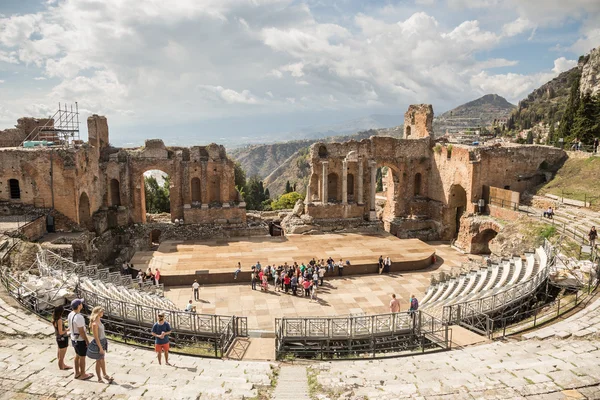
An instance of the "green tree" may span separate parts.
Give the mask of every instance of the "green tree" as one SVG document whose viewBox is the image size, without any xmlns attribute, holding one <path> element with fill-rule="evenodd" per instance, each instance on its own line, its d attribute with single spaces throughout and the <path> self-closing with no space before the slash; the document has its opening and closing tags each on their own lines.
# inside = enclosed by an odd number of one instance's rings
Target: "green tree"
<svg viewBox="0 0 600 400">
<path fill-rule="evenodd" d="M 289 181 L 290 180 L 286 181 L 285 192 L 285 193 L 289 193 L 293 191 L 292 187 Z"/>
<path fill-rule="evenodd" d="M 239 162 L 235 162 L 234 167 L 234 177 L 235 185 L 236 187 L 245 189 L 246 185 L 246 174 L 244 170 Z"/>
<path fill-rule="evenodd" d="M 578 109 L 573 120 L 573 125 L 570 137 L 579 139 L 585 144 L 590 144 L 593 142 L 594 138 L 600 136 L 599 130 L 600 126 L 598 111 L 599 108 L 597 99 L 591 97 L 589 93 L 580 100 Z"/>
<path fill-rule="evenodd" d="M 170 212 L 170 177 L 167 175 L 163 175 L 164 182 L 162 186 L 159 185 L 156 179 L 152 176 L 144 177 L 146 211 L 151 214 L 158 213 Z"/>
<path fill-rule="evenodd" d="M 297 192 L 291 192 L 282 195 L 276 200 L 271 203 L 271 206 L 273 210 L 289 209 L 294 207 L 298 199 L 302 199 L 302 195 Z"/>
<path fill-rule="evenodd" d="M 248 181 L 246 187 L 246 194 L 245 198 L 246 204 L 246 208 L 249 210 L 262 210 L 263 206 L 262 204 L 267 198 L 267 194 L 264 189 L 263 182 L 256 176 L 252 176 Z"/>
<path fill-rule="evenodd" d="M 533 140 L 534 140 L 533 136 L 533 132 L 530 130 L 527 134 L 526 138 L 525 140 L 526 144 L 533 144 Z"/>
<path fill-rule="evenodd" d="M 380 168 L 378 168 L 376 174 L 376 191 L 379 192 L 383 191 L 382 171 L 382 169 Z"/>
<path fill-rule="evenodd" d="M 270 193 L 268 188 L 266 188 L 264 192 L 264 195 L 266 199 L 270 199 Z"/>
<path fill-rule="evenodd" d="M 569 138 L 571 135 L 571 129 L 572 131 L 575 115 L 579 107 L 580 94 L 579 89 L 580 78 L 580 74 L 577 74 L 573 80 L 570 90 L 569 96 L 565 110 L 563 114 L 559 128 L 559 138 Z"/>
</svg>

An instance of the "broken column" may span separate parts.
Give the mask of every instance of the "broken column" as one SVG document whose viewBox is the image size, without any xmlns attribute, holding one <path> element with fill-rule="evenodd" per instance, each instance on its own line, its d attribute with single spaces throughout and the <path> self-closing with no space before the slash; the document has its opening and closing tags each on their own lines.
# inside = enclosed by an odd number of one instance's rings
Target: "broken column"
<svg viewBox="0 0 600 400">
<path fill-rule="evenodd" d="M 321 200 L 323 204 L 327 204 L 328 200 L 328 161 L 322 161 L 322 198 Z"/>
</svg>

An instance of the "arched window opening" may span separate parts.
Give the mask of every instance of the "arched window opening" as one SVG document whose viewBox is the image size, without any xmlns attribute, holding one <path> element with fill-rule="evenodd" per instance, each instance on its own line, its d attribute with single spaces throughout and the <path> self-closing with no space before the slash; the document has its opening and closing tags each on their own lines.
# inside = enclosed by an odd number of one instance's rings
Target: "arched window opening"
<svg viewBox="0 0 600 400">
<path fill-rule="evenodd" d="M 333 202 L 339 201 L 338 200 L 338 175 L 335 173 L 330 173 L 327 178 L 328 180 L 328 201 Z"/>
<path fill-rule="evenodd" d="M 347 193 L 349 196 L 353 196 L 354 194 L 354 175 L 352 174 L 348 174 L 347 179 Z"/>
<path fill-rule="evenodd" d="M 326 146 L 322 145 L 321 145 L 318 150 L 318 153 L 319 157 L 323 158 L 327 157 L 328 154 Z"/>
<path fill-rule="evenodd" d="M 110 197 L 111 201 L 110 205 L 113 206 L 119 206 L 121 205 L 120 200 L 120 184 L 118 180 L 116 179 L 111 179 L 110 184 Z"/>
<path fill-rule="evenodd" d="M 10 198 L 13 199 L 19 199 L 21 198 L 20 185 L 18 180 L 16 179 L 10 179 L 9 182 L 9 186 Z"/>
<path fill-rule="evenodd" d="M 406 128 L 406 138 L 409 138 L 411 134 L 411 128 L 412 127 L 408 126 Z"/>
<path fill-rule="evenodd" d="M 417 173 L 414 178 L 414 196 L 418 196 L 421 195 L 421 183 L 422 177 L 420 173 Z"/>
<path fill-rule="evenodd" d="M 201 201 L 201 186 L 200 179 L 196 177 L 191 179 L 191 185 L 192 203 L 200 203 Z"/>
</svg>

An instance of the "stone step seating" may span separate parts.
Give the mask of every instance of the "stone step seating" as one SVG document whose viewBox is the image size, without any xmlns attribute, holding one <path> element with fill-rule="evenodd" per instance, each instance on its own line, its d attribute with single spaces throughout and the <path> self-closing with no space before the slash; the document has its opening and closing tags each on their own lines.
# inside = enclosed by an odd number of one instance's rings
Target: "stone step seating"
<svg viewBox="0 0 600 400">
<path fill-rule="evenodd" d="M 554 337 L 564 339 L 572 336 L 577 337 L 595 336 L 596 338 L 600 337 L 600 299 L 597 299 L 591 304 L 587 306 L 584 310 L 580 311 L 566 319 L 522 336 L 526 339 L 546 339 Z"/>
<path fill-rule="evenodd" d="M 530 279 L 538 272 L 539 266 L 534 253 L 525 253 L 525 261 L 520 257 L 515 257 L 510 260 L 504 260 L 500 263 L 495 263 L 489 266 L 460 275 L 447 281 L 430 286 L 421 302 L 420 308 L 426 312 L 439 318 L 443 316 L 443 307 L 450 305 L 479 299 L 497 294 Z"/>
<path fill-rule="evenodd" d="M 211 359 L 183 356 L 171 353 L 169 359 L 172 366 L 158 364 L 155 353 L 149 350 L 132 347 L 109 341 L 109 350 L 106 355 L 107 372 L 116 380 L 111 384 L 102 384 L 97 382 L 95 377 L 88 381 L 73 380 L 73 371 L 59 371 L 56 364 L 56 343 L 53 337 L 46 339 L 27 338 L 16 340 L 0 339 L 0 387 L 3 399 L 29 398 L 34 399 L 163 399 L 238 400 L 259 398 L 259 387 L 270 387 L 273 374 L 270 363 Z M 88 373 L 95 373 L 94 361 L 88 358 L 86 365 Z M 67 353 L 66 361 L 71 366 L 73 361 L 73 351 L 71 347 Z M 52 329 L 48 323 L 48 330 Z"/>
<path fill-rule="evenodd" d="M 600 343 L 584 340 L 561 340 L 553 339 L 545 341 L 494 342 L 441 353 L 420 355 L 412 357 L 354 361 L 338 360 L 331 362 L 322 362 L 309 367 L 324 393 L 335 393 L 340 395 L 326 397 L 333 400 L 350 399 L 388 400 L 409 399 L 447 400 L 454 399 L 528 399 L 532 400 L 555 399 L 598 399 L 600 379 L 600 368 L 597 361 L 600 356 Z"/>
<path fill-rule="evenodd" d="M 86 290 L 107 298 L 119 300 L 131 304 L 136 304 L 166 310 L 178 310 L 177 306 L 170 300 L 166 298 L 144 292 L 141 292 L 133 289 L 129 289 L 123 286 L 117 286 L 111 283 L 104 282 L 97 280 L 82 278 L 80 284 L 84 290 Z"/>
</svg>

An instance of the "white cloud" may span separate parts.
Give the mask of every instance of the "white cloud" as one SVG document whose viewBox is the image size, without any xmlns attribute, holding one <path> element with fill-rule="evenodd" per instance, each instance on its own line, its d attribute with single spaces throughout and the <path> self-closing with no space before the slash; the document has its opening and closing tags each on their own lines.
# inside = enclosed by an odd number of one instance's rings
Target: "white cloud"
<svg viewBox="0 0 600 400">
<path fill-rule="evenodd" d="M 44 77 L 35 77 L 34 80 L 38 81 L 45 80 L 47 79 Z"/>
<path fill-rule="evenodd" d="M 568 70 L 576 66 L 577 64 L 577 60 L 569 60 L 564 57 L 560 57 L 554 61 L 554 68 L 551 70 L 556 74 L 560 74 L 560 73 Z"/>
<path fill-rule="evenodd" d="M 201 91 L 205 91 L 211 93 L 217 94 L 222 100 L 229 104 L 258 104 L 259 100 L 248 90 L 243 90 L 239 92 L 232 89 L 227 89 L 220 86 L 203 85 L 199 85 L 198 88 Z"/>
<path fill-rule="evenodd" d="M 474 75 L 470 80 L 471 86 L 482 94 L 489 93 L 497 93 L 505 97 L 510 101 L 516 103 L 526 95 L 532 91 L 553 78 L 558 74 L 571 68 L 578 63 L 574 60 L 568 60 L 563 57 L 554 60 L 554 68 L 550 71 L 544 71 L 534 74 L 529 75 L 513 73 L 499 74 L 491 75 L 484 71 Z"/>
<path fill-rule="evenodd" d="M 343 17 L 315 16 L 315 2 L 301 3 L 291 0 L 181 0 L 174 2 L 123 0 L 56 1 L 39 13 L 0 18 L 0 63 L 27 64 L 28 75 L 39 81 L 48 78 L 44 84 L 31 85 L 18 92 L 0 91 L 0 104 L 10 102 L 13 112 L 34 111 L 29 105 L 78 100 L 82 108 L 97 113 L 106 113 L 111 120 L 145 123 L 173 119 L 183 121 L 258 113 L 293 112 L 302 107 L 312 110 L 376 107 L 398 108 L 409 103 L 428 102 L 454 105 L 488 90 L 504 94 L 514 100 L 543 79 L 569 67 L 574 61 L 559 57 L 545 72 L 529 75 L 514 73 L 494 74 L 489 70 L 519 66 L 518 60 L 500 58 L 491 51 L 506 42 L 524 40 L 520 35 L 548 23 L 548 15 L 562 15 L 566 18 L 593 12 L 595 8 L 591 1 L 577 0 L 570 6 L 559 0 L 548 0 L 551 11 L 541 10 L 542 17 L 535 16 L 530 5 L 513 5 L 512 0 L 416 0 L 421 5 L 451 6 L 449 13 L 465 7 L 476 11 L 437 17 L 403 4 L 370 10 L 370 14 L 351 14 L 342 10 Z M 597 24 L 591 23 L 582 31 L 583 37 L 572 48 L 584 48 L 600 40 Z M 486 12 L 497 14 L 497 25 L 490 25 Z M 40 95 L 40 86 L 51 88 Z"/>
<path fill-rule="evenodd" d="M 517 35 L 529 30 L 532 30 L 537 26 L 529 20 L 525 18 L 520 17 L 515 20 L 509 23 L 504 24 L 502 28 L 502 34 L 509 37 Z"/>
<path fill-rule="evenodd" d="M 0 84 L 4 83 L 5 81 L 4 80 L 0 80 Z"/>
</svg>

